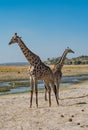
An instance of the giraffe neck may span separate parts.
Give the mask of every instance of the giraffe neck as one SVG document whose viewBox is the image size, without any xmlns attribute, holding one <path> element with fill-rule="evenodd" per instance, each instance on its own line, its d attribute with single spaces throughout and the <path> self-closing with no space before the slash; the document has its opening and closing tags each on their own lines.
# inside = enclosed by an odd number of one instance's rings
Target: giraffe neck
<svg viewBox="0 0 88 130">
<path fill-rule="evenodd" d="M 64 64 L 64 62 L 66 58 L 66 56 L 68 52 L 69 51 L 65 50 L 60 59 L 55 66 L 56 69 L 60 69 L 61 70 Z"/>
<path fill-rule="evenodd" d="M 27 60 L 32 66 L 37 66 L 35 65 L 39 64 L 40 61 L 41 63 L 40 57 L 35 54 L 30 50 L 29 50 L 22 40 L 20 39 L 18 39 L 18 44 L 20 48 Z"/>
</svg>

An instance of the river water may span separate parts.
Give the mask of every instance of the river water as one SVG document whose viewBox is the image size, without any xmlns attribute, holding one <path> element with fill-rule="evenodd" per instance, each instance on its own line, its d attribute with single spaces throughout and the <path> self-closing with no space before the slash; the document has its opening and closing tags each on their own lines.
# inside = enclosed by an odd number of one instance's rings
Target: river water
<svg viewBox="0 0 88 130">
<path fill-rule="evenodd" d="M 82 76 L 77 76 L 67 77 L 63 77 L 61 81 L 60 86 L 61 86 L 64 87 L 62 86 L 66 87 L 71 85 L 72 84 L 78 83 L 83 81 L 84 80 L 88 80 L 88 75 L 84 75 Z M 21 86 L 23 87 L 13 88 L 9 90 L 11 91 L 4 92 L 0 92 L 0 95 L 7 94 L 17 93 L 30 91 L 30 87 L 29 87 Z M 2 87 L 6 86 L 10 86 L 10 82 L 0 82 L 0 85 L 1 87 L 4 86 Z M 38 88 L 44 88 L 44 84 L 43 83 L 39 83 L 38 86 Z M 26 81 L 22 81 L 24 80 L 20 81 L 21 82 L 28 82 L 28 80 Z"/>
</svg>

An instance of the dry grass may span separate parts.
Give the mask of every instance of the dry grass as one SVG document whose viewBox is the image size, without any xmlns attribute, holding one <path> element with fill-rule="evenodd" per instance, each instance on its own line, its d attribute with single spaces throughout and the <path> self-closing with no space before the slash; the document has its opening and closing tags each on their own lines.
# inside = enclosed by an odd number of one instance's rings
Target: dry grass
<svg viewBox="0 0 88 130">
<path fill-rule="evenodd" d="M 15 80 L 24 79 L 28 79 L 29 77 L 28 78 L 27 70 L 28 66 L 0 66 L 0 81 L 5 80 Z"/>
<path fill-rule="evenodd" d="M 0 81 L 3 80 L 14 80 L 17 79 L 15 80 L 19 79 L 17 80 L 22 79 L 29 79 L 27 71 L 28 67 L 29 66 L 0 66 Z M 63 76 L 68 76 L 83 75 L 88 75 L 88 65 L 64 65 L 63 70 L 62 68 Z M 52 70 L 54 66 L 50 66 L 51 68 Z"/>
<path fill-rule="evenodd" d="M 64 65 L 62 71 L 63 72 L 63 76 L 69 76 L 82 75 L 88 75 L 88 65 Z M 54 67 L 55 66 L 51 66 L 52 71 Z"/>
<path fill-rule="evenodd" d="M 27 68 L 27 66 L 0 66 L 0 72 L 18 72 L 18 73 L 22 72 L 26 72 Z"/>
</svg>

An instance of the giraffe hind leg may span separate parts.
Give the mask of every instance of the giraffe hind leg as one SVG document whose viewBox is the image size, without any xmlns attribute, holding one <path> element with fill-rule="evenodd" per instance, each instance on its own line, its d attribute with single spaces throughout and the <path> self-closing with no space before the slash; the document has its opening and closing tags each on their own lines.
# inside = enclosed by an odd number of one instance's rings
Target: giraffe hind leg
<svg viewBox="0 0 88 130">
<path fill-rule="evenodd" d="M 38 90 L 37 85 L 37 81 L 35 81 L 35 89 L 36 101 L 36 105 L 38 109 Z"/>
<path fill-rule="evenodd" d="M 49 97 L 49 107 L 51 107 L 51 89 L 49 85 L 48 84 L 49 91 L 48 89 Z"/>
<path fill-rule="evenodd" d="M 38 91 L 35 91 L 36 97 L 36 105 L 38 109 Z"/>
<path fill-rule="evenodd" d="M 59 100 L 59 85 L 58 83 L 57 90 L 57 97 Z"/>
<path fill-rule="evenodd" d="M 45 101 L 47 101 L 47 89 L 46 85 L 44 85 L 45 87 Z"/>
<path fill-rule="evenodd" d="M 55 84 L 53 90 L 54 88 L 54 91 L 56 99 L 57 105 L 59 105 L 59 104 L 57 93 L 57 89 Z"/>
<path fill-rule="evenodd" d="M 51 107 L 51 89 L 49 85 L 50 84 L 46 84 L 45 89 L 46 89 L 46 93 L 45 93 L 46 95 L 48 91 L 49 101 L 49 107 Z"/>
</svg>

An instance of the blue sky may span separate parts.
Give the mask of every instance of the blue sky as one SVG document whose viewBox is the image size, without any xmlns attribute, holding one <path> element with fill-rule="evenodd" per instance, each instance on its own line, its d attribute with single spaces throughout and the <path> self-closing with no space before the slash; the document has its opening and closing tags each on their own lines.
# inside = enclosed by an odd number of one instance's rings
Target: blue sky
<svg viewBox="0 0 88 130">
<path fill-rule="evenodd" d="M 69 58 L 78 56 L 83 55 L 88 55 L 88 0 L 0 0 L 0 46 L 1 44 L 0 51 L 0 63 L 11 62 L 26 61 L 26 60 L 20 49 L 17 44 L 16 44 L 9 46 L 8 43 L 15 32 L 17 32 L 19 36 L 21 36 L 23 40 L 28 47 L 30 49 L 38 55 L 40 56 L 40 57 L 43 61 L 49 58 L 61 56 L 63 52 L 66 47 L 69 47 L 75 51 L 75 54 L 68 54 L 67 57 Z"/>
</svg>

